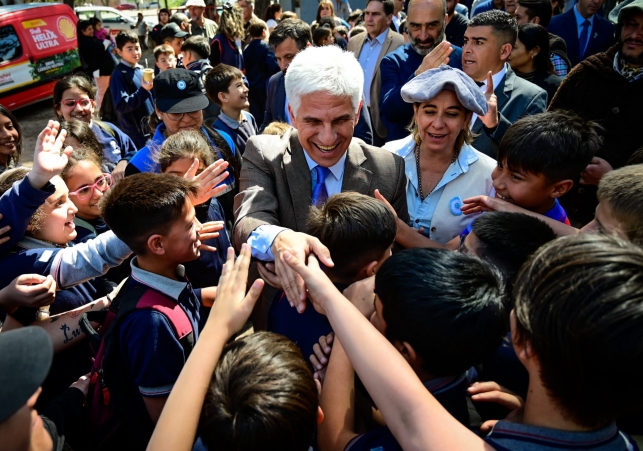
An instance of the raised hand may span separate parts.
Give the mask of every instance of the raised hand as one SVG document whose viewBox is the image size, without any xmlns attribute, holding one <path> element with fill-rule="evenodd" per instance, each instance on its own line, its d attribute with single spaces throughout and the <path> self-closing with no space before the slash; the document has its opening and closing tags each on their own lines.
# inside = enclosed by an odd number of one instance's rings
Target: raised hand
<svg viewBox="0 0 643 451">
<path fill-rule="evenodd" d="M 511 411 L 506 418 L 508 419 L 516 416 L 522 413 L 525 403 L 523 398 L 510 390 L 492 381 L 486 382 L 476 382 L 467 388 L 473 402 L 488 402 L 500 404 Z M 498 420 L 489 420 L 482 424 L 481 429 L 482 433 L 489 433 Z"/>
<path fill-rule="evenodd" d="M 594 157 L 589 164 L 581 174 L 580 182 L 581 184 L 596 185 L 600 182 L 601 178 L 607 173 L 613 170 L 613 167 L 607 161 L 603 159 L 598 157 Z"/>
<path fill-rule="evenodd" d="M 466 215 L 483 212 L 492 211 L 524 212 L 525 210 L 511 203 L 501 199 L 489 196 L 479 195 L 464 200 L 460 210 Z"/>
<path fill-rule="evenodd" d="M 494 92 L 494 88 L 492 74 L 490 70 L 487 75 L 487 83 L 486 87 L 485 96 L 488 106 L 488 112 L 484 116 L 480 116 L 481 122 L 488 128 L 493 129 L 498 125 L 499 121 L 497 99 L 497 97 Z"/>
<path fill-rule="evenodd" d="M 286 265 L 304 281 L 311 301 L 316 311 L 326 315 L 324 300 L 331 298 L 331 294 L 340 294 L 335 286 L 321 269 L 318 260 L 314 254 L 310 254 L 306 263 L 304 259 L 299 256 L 289 252 L 284 252 L 283 259 Z"/>
<path fill-rule="evenodd" d="M 320 337 L 318 343 L 313 344 L 313 354 L 308 358 L 315 369 L 314 377 L 323 383 L 327 369 L 335 333 L 331 332 L 327 335 L 323 335 Z"/>
<path fill-rule="evenodd" d="M 449 56 L 453 51 L 450 42 L 444 41 L 439 44 L 428 54 L 424 57 L 422 63 L 416 71 L 415 74 L 417 76 L 426 71 L 432 69 L 439 67 L 442 64 L 448 65 L 449 61 L 450 61 Z"/>
<path fill-rule="evenodd" d="M 68 158 L 71 154 L 73 150 L 72 146 L 63 147 L 67 132 L 63 129 L 58 133 L 60 126 L 59 122 L 50 120 L 47 125 L 39 135 L 35 146 L 33 167 L 27 176 L 31 185 L 36 189 L 40 189 L 53 177 L 60 174 L 67 164 Z"/>
<path fill-rule="evenodd" d="M 187 173 L 183 177 L 198 182 L 199 186 L 197 195 L 192 200 L 193 204 L 197 205 L 201 204 L 225 191 L 227 185 L 218 185 L 230 175 L 225 171 L 228 166 L 228 162 L 220 159 L 206 168 L 201 174 L 196 175 L 199 165 L 199 159 L 195 158 Z"/>
<path fill-rule="evenodd" d="M 247 294 L 246 290 L 248 275 L 248 270 L 251 260 L 251 247 L 244 243 L 238 257 L 235 262 L 234 248 L 228 248 L 227 259 L 222 271 L 217 290 L 216 300 L 213 305 L 207 321 L 216 323 L 214 330 L 224 331 L 229 337 L 241 329 L 248 319 L 264 285 L 261 279 L 255 280 Z"/>
<path fill-rule="evenodd" d="M 199 233 L 199 238 L 201 242 L 199 248 L 201 251 L 205 251 L 216 252 L 216 247 L 211 246 L 204 244 L 205 241 L 219 237 L 219 231 L 223 229 L 225 225 L 223 221 L 211 221 L 203 224 Z"/>
</svg>

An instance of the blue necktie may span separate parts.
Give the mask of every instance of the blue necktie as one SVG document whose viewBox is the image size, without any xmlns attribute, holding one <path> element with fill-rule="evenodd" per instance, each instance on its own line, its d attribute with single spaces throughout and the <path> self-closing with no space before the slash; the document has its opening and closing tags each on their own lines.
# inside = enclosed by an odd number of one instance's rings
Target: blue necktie
<svg viewBox="0 0 643 451">
<path fill-rule="evenodd" d="M 330 169 L 319 165 L 315 166 L 316 174 L 316 183 L 313 189 L 312 198 L 312 204 L 315 206 L 319 206 L 323 204 L 327 201 L 328 197 L 328 193 L 326 188 L 325 183 L 326 178 L 330 172 Z"/>
<path fill-rule="evenodd" d="M 580 60 L 583 60 L 586 49 L 588 43 L 589 33 L 590 21 L 586 19 L 582 22 L 581 26 L 582 28 L 581 33 L 579 39 L 579 56 Z"/>
</svg>

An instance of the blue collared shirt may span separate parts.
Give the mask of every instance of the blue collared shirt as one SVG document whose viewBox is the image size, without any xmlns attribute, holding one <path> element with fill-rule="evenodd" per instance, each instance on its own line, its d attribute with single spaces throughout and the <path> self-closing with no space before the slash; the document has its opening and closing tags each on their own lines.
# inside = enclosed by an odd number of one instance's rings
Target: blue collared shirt
<svg viewBox="0 0 643 451">
<path fill-rule="evenodd" d="M 456 161 L 452 163 L 447 169 L 433 191 L 421 201 L 418 191 L 418 180 L 417 169 L 414 150 L 415 147 L 408 146 L 404 149 L 402 149 L 403 153 L 397 153 L 405 160 L 405 172 L 407 179 L 407 195 L 406 193 L 410 221 L 409 225 L 417 229 L 423 227 L 425 236 L 430 236 L 431 222 L 441 196 L 447 184 L 468 171 L 470 165 L 479 159 L 474 150 L 471 146 L 464 144 Z"/>
<path fill-rule="evenodd" d="M 586 19 L 579 13 L 578 8 L 578 3 L 573 9 L 576 20 L 577 26 L 577 35 L 579 39 L 582 31 L 582 23 L 586 20 L 590 20 L 590 25 L 588 29 L 588 42 L 584 44 L 588 44 L 589 40 L 591 36 L 594 22 L 595 14 Z M 582 49 L 583 51 L 586 49 Z M 580 46 L 580 41 L 579 44 Z"/>
<path fill-rule="evenodd" d="M 271 250 L 271 246 L 277 235 L 283 231 L 289 229 L 274 225 L 262 225 L 253 231 L 249 237 L 247 243 L 251 246 L 252 257 L 256 258 L 263 261 L 274 261 L 274 256 Z M 341 192 L 347 152 L 345 152 L 338 162 L 329 168 L 330 172 L 325 181 L 326 189 L 329 197 L 333 195 Z M 312 160 L 304 149 L 304 153 L 311 175 L 312 183 L 311 188 L 315 186 L 316 182 L 316 171 L 313 170 L 318 164 Z"/>
<path fill-rule="evenodd" d="M 385 40 L 389 31 L 388 27 L 386 30 L 374 39 L 367 35 L 362 48 L 359 58 L 359 63 L 363 70 L 364 74 L 364 93 L 366 101 L 366 106 L 371 107 L 370 91 L 374 73 L 376 69 L 379 55 Z"/>
</svg>

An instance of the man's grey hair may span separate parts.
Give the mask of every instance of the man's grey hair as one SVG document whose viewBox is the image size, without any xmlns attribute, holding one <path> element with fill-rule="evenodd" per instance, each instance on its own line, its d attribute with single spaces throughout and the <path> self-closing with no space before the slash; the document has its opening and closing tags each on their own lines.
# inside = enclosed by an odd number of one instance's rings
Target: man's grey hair
<svg viewBox="0 0 643 451">
<path fill-rule="evenodd" d="M 292 112 L 296 116 L 300 106 L 302 96 L 319 92 L 324 92 L 339 97 L 348 97 L 356 115 L 362 96 L 364 81 L 363 71 L 359 63 L 352 53 L 343 51 L 337 46 L 332 45 L 320 47 L 309 47 L 297 54 L 288 68 L 285 78 L 285 89 Z"/>
</svg>

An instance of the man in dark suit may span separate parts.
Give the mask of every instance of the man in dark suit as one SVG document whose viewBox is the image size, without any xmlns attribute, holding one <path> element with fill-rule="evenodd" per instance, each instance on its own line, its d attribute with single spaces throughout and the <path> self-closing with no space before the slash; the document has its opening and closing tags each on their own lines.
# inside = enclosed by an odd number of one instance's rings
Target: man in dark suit
<svg viewBox="0 0 643 451">
<path fill-rule="evenodd" d="M 615 43 L 615 28 L 613 24 L 595 13 L 602 7 L 604 0 L 579 0 L 577 4 L 568 11 L 551 19 L 548 30 L 564 39 L 567 45 L 567 54 L 573 67 L 587 57 L 605 51 Z"/>
<path fill-rule="evenodd" d="M 369 111 L 374 131 L 374 144 L 380 146 L 384 144 L 386 135 L 386 129 L 380 119 L 379 102 L 379 96 L 381 84 L 381 78 L 379 74 L 379 66 L 383 57 L 394 50 L 404 45 L 404 38 L 396 32 L 390 30 L 388 26 L 391 21 L 393 6 L 393 0 L 369 0 L 364 12 L 364 24 L 367 31 L 354 37 L 349 41 L 348 50 L 354 53 L 364 71 L 364 95 L 366 100 L 365 105 Z"/>
<path fill-rule="evenodd" d="M 508 128 L 521 117 L 544 112 L 547 104 L 547 93 L 539 87 L 517 76 L 506 62 L 511 52 L 517 36 L 517 27 L 516 20 L 506 12 L 492 10 L 477 15 L 472 18 L 465 33 L 462 62 L 464 72 L 477 82 L 485 93 L 489 104 L 489 112 L 483 117 L 472 116 L 472 131 L 478 135 L 472 143 L 473 147 L 491 157 L 496 158 L 498 145 Z"/>
<path fill-rule="evenodd" d="M 264 135 L 252 137 L 247 144 L 240 179 L 240 191 L 235 200 L 236 219 L 233 234 L 233 243 L 238 250 L 243 243 L 251 245 L 253 257 L 265 261 L 274 261 L 276 274 L 289 300 L 301 311 L 305 308 L 303 281 L 285 264 L 285 253 L 295 254 L 302 259 L 311 252 L 315 253 L 324 265 L 332 265 L 328 251 L 318 240 L 301 232 L 305 227 L 310 206 L 322 204 L 329 196 L 344 191 L 353 191 L 373 196 L 376 188 L 387 198 L 402 220 L 408 221 L 406 198 L 406 179 L 403 160 L 394 154 L 353 139 L 353 131 L 360 115 L 363 80 L 362 70 L 355 58 L 334 46 L 309 48 L 299 53 L 290 66 L 286 78 L 286 92 L 289 99 L 289 116 L 296 130 L 281 136 Z"/>
<path fill-rule="evenodd" d="M 394 9 L 389 28 L 393 31 L 397 33 L 402 34 L 402 30 L 400 28 L 401 23 L 405 20 L 407 16 L 404 11 L 405 1 L 403 0 L 393 0 L 394 4 Z"/>
<path fill-rule="evenodd" d="M 290 122 L 287 98 L 285 88 L 285 75 L 290 64 L 297 53 L 312 45 L 312 35 L 309 25 L 298 19 L 288 19 L 275 27 L 269 38 L 269 45 L 273 49 L 281 71 L 270 78 L 268 85 L 266 105 L 266 109 L 260 131 L 273 121 Z M 373 131 L 368 111 L 364 111 L 360 116 L 359 122 L 355 130 L 355 136 L 369 144 L 373 144 Z"/>
<path fill-rule="evenodd" d="M 381 86 L 380 93 L 380 118 L 387 131 L 386 141 L 390 141 L 403 138 L 409 135 L 407 128 L 413 116 L 413 105 L 405 102 L 401 96 L 401 88 L 414 77 L 427 70 L 437 67 L 441 64 L 448 64 L 453 67 L 461 69 L 461 49 L 445 41 L 445 27 L 446 11 L 442 0 L 412 0 L 409 5 L 406 23 L 410 38 L 410 42 L 385 56 L 382 60 L 380 67 Z"/>
</svg>

